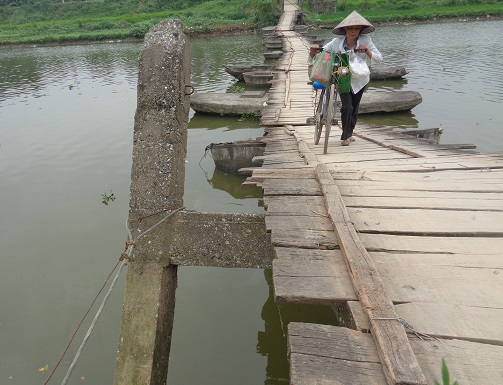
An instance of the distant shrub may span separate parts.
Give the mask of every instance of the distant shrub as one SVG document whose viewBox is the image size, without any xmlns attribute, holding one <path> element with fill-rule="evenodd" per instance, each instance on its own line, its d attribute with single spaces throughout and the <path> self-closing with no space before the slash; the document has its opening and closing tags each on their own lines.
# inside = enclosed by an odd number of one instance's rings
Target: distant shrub
<svg viewBox="0 0 503 385">
<path fill-rule="evenodd" d="M 158 23 L 160 21 L 157 19 L 150 19 L 152 20 L 144 21 L 140 22 L 133 25 L 130 32 L 131 36 L 135 37 L 140 38 L 144 37 L 145 35 L 151 27 Z"/>
</svg>

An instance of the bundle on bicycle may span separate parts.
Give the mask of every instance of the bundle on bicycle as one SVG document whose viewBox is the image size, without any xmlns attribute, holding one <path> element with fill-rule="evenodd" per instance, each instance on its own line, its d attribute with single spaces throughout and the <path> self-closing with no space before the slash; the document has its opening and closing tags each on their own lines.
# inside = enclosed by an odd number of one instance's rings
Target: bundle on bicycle
<svg viewBox="0 0 503 385">
<path fill-rule="evenodd" d="M 355 11 L 354 11 L 333 29 L 333 33 L 339 35 L 322 48 L 312 46 L 310 50 L 310 58 L 314 60 L 310 69 L 310 78 L 313 82 L 313 86 L 317 91 L 317 95 L 315 107 L 315 144 L 318 144 L 321 136 L 323 125 L 325 126 L 324 154 L 327 154 L 328 142 L 332 121 L 337 105 L 337 95 L 340 95 L 342 105 L 341 112 L 341 122 L 342 128 L 341 145 L 346 146 L 355 140 L 352 135 L 357 121 L 358 109 L 364 90 L 370 79 L 370 62 L 380 63 L 383 59 L 381 54 L 377 49 L 368 34 L 376 29 L 369 22 Z"/>
</svg>

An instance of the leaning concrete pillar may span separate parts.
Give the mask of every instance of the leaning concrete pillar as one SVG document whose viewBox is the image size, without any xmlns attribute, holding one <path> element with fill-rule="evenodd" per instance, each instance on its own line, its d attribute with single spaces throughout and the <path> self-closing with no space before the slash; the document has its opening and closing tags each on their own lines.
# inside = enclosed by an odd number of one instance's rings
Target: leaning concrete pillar
<svg viewBox="0 0 503 385">
<path fill-rule="evenodd" d="M 171 211 L 182 208 L 187 138 L 187 130 L 189 107 L 190 65 L 190 49 L 179 21 L 165 20 L 151 29 L 146 36 L 139 63 L 137 106 L 135 118 L 133 156 L 131 177 L 129 225 L 133 239 L 154 226 Z M 173 322 L 177 276 L 177 266 L 166 264 L 164 255 L 170 242 L 170 233 L 165 231 L 176 221 L 175 215 L 134 243 L 133 257 L 128 263 L 128 272 L 120 338 L 114 381 L 114 385 L 165 384 L 167 375 L 169 354 Z"/>
</svg>

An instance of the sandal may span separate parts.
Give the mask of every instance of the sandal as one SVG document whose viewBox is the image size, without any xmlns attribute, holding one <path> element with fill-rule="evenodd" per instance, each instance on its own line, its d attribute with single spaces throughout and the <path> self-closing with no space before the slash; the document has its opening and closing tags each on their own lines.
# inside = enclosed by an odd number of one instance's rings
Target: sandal
<svg viewBox="0 0 503 385">
<path fill-rule="evenodd" d="M 355 142 L 355 139 L 353 137 L 349 137 L 351 138 L 348 138 L 349 142 Z"/>
<path fill-rule="evenodd" d="M 348 146 L 350 144 L 350 140 L 348 139 L 344 140 L 341 142 L 342 147 L 343 146 Z"/>
</svg>

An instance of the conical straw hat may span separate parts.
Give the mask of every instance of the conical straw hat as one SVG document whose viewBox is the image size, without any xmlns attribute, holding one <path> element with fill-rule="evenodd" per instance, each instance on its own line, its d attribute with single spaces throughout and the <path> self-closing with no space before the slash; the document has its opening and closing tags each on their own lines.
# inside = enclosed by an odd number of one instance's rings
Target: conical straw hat
<svg viewBox="0 0 503 385">
<path fill-rule="evenodd" d="M 351 26 L 362 26 L 364 27 L 361 32 L 361 34 L 366 34 L 371 32 L 375 30 L 375 27 L 368 21 L 356 11 L 354 11 L 350 14 L 340 23 L 333 29 L 333 33 L 339 35 L 345 35 L 345 28 Z"/>
</svg>

